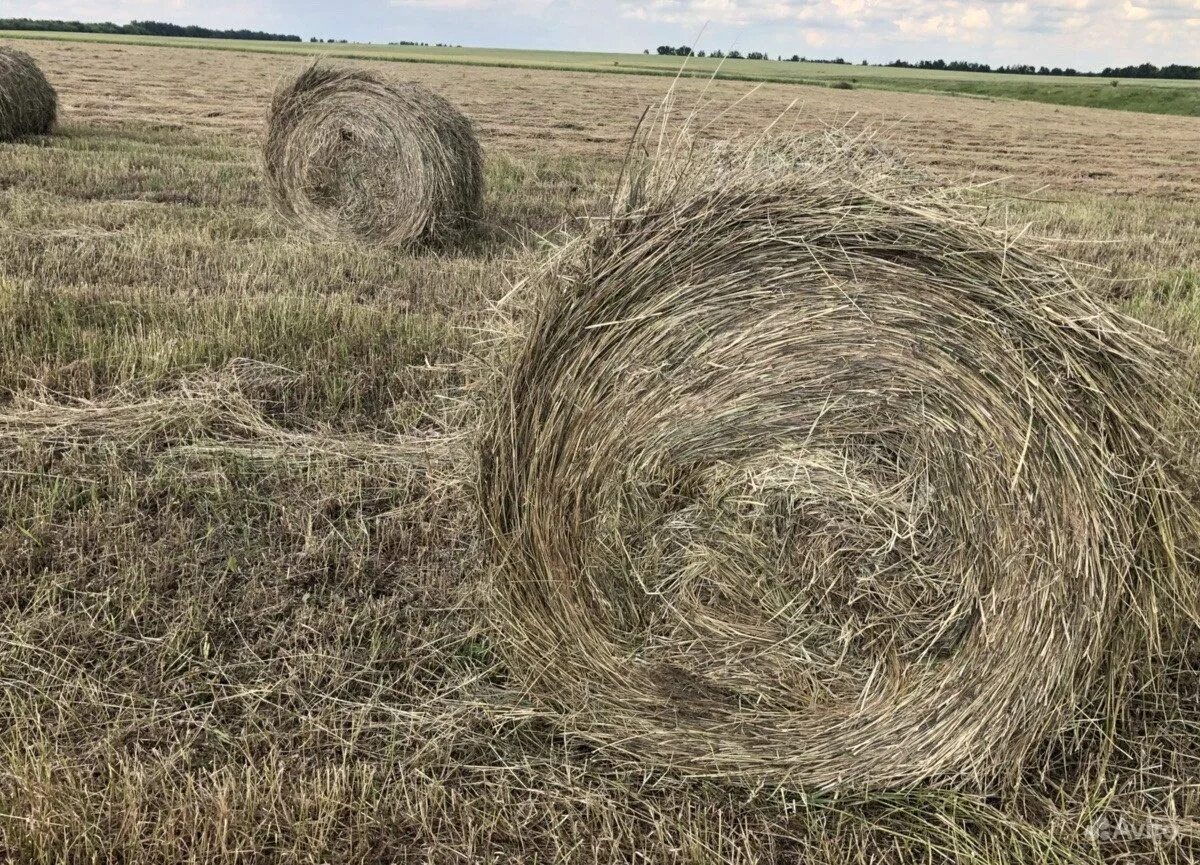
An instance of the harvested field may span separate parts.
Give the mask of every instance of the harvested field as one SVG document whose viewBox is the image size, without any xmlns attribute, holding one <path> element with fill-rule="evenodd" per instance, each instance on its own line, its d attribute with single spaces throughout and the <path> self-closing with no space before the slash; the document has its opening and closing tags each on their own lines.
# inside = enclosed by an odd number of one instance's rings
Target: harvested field
<svg viewBox="0 0 1200 865">
<path fill-rule="evenodd" d="M 1200 116 L 1200 85 L 1189 79 L 1137 78 L 1113 86 L 1111 80 L 1097 77 L 1040 74 L 1032 81 L 1027 75 L 872 66 L 797 60 L 782 66 L 775 61 L 692 56 L 682 73 L 684 77 L 760 83 L 764 82 L 852 89 L 862 88 L 889 91 L 957 94 L 973 98 L 1025 100 L 1046 103 L 1193 117 Z M 475 68 L 508 68 L 631 76 L 679 77 L 681 71 L 676 56 L 595 52 L 504 49 L 439 45 L 336 43 L 291 43 L 194 38 L 182 43 L 170 37 L 58 32 L 52 38 L 62 41 L 142 47 L 146 46 L 375 61 L 463 65 Z M 0 38 L 40 38 L 26 30 L 0 31 Z"/>
<path fill-rule="evenodd" d="M 1118 665 L 1102 660 L 1108 639 L 1057 642 L 1094 687 L 1070 695 L 1084 708 L 1028 749 L 1020 771 L 978 787 L 953 776 L 816 792 L 673 768 L 672 756 L 640 763 L 550 705 L 501 640 L 481 582 L 488 559 L 473 490 L 476 375 L 520 323 L 519 283 L 543 257 L 541 238 L 581 233 L 578 216 L 608 213 L 633 126 L 665 90 L 662 79 L 455 66 L 380 64 L 443 93 L 476 121 L 487 156 L 481 231 L 465 248 L 411 253 L 316 242 L 274 219 L 259 168 L 262 118 L 278 79 L 296 70 L 296 57 L 22 40 L 60 92 L 59 135 L 0 146 L 0 858 L 26 862 L 533 862 L 604 863 L 1185 863 L 1200 854 L 1200 631 L 1185 616 L 1197 598 L 1187 538 L 1174 549 L 1182 580 L 1137 627 L 1146 630 Z M 1199 120 L 903 93 L 766 85 L 739 103 L 710 133 L 761 129 L 794 103 L 787 128 L 868 128 L 938 181 L 987 181 L 969 196 L 974 216 L 1079 260 L 1074 277 L 1168 339 L 1162 361 L 1200 395 Z M 1195 417 L 1159 404 L 1158 423 L 1195 442 Z M 716 106 L 744 97 L 750 87 L 726 82 L 707 91 Z M 1127 389 L 1098 396 L 1124 407 L 1150 396 Z M 1121 534 L 1104 568 L 1144 540 Z M 1089 608 L 1111 613 L 1126 585 Z M 703 86 L 683 81 L 678 99 L 685 105 Z M 1035 463 L 1056 490 L 1050 459 Z"/>
<path fill-rule="evenodd" d="M 757 129 L 796 101 L 798 126 L 842 122 L 883 127 L 897 144 L 927 164 L 951 173 L 987 179 L 1013 175 L 1029 186 L 1096 192 L 1197 194 L 1200 190 L 1196 119 L 1108 112 L 1040 104 L 868 91 L 830 92 L 823 88 L 767 84 L 725 118 L 720 129 Z M 274 82 L 300 63 L 295 57 L 48 42 L 21 42 L 63 89 L 64 110 L 100 123 L 134 122 L 243 135 L 258 133 Z M 526 70 L 355 61 L 352 65 L 417 80 L 449 98 L 479 125 L 484 143 L 517 154 L 550 151 L 618 159 L 643 108 L 661 97 L 667 84 L 660 79 Z M 753 85 L 720 82 L 707 90 L 719 105 L 744 95 Z M 681 101 L 705 89 L 705 82 L 680 82 Z"/>
</svg>

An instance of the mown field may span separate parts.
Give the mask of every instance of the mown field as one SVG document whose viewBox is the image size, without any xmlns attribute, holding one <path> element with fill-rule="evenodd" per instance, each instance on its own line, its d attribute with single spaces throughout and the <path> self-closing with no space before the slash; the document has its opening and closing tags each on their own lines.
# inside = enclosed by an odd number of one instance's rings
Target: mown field
<svg viewBox="0 0 1200 865">
<path fill-rule="evenodd" d="M 857 65 L 853 57 L 848 64 L 691 58 L 683 65 L 682 58 L 659 55 L 391 45 L 264 42 L 232 40 L 56 33 L 46 35 L 0 31 L 0 39 L 50 38 L 68 41 L 246 52 L 327 56 L 352 59 L 637 75 L 698 77 L 737 81 L 807 84 L 832 87 L 947 94 L 988 99 L 1008 99 L 1196 117 L 1200 115 L 1200 82 L 1177 80 L 1120 80 L 1064 76 L 1037 76 L 926 70 Z"/>
<path fill-rule="evenodd" d="M 665 81 L 550 69 L 373 64 L 430 84 L 475 118 L 488 156 L 484 230 L 465 248 L 409 254 L 315 243 L 281 226 L 266 206 L 257 160 L 263 113 L 276 79 L 300 67 L 299 57 L 81 41 L 23 41 L 60 91 L 63 124 L 58 135 L 0 147 L 0 856 L 22 862 L 969 862 L 1190 862 L 1200 851 L 1200 636 L 1185 628 L 1165 643 L 1126 713 L 1079 731 L 1098 750 L 1053 754 L 1012 789 L 989 796 L 933 788 L 847 797 L 770 794 L 630 769 L 563 731 L 514 692 L 473 602 L 480 558 L 469 491 L 443 481 L 430 444 L 455 438 L 463 361 L 487 343 L 491 308 L 538 257 L 539 245 L 605 205 L 642 109 L 663 96 Z M 767 83 L 714 122 L 710 134 L 762 128 L 868 127 L 940 178 L 973 183 L 993 216 L 1050 239 L 1097 291 L 1172 337 L 1184 368 L 1200 370 L 1200 120 L 1059 106 Z M 743 83 L 682 81 L 679 97 L 726 107 L 752 89 Z"/>
</svg>

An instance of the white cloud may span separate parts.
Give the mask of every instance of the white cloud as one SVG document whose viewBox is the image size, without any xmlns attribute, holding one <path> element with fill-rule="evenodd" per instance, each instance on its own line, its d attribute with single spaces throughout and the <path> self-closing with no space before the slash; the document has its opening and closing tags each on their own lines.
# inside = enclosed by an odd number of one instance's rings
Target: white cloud
<svg viewBox="0 0 1200 865">
<path fill-rule="evenodd" d="M 516 47 L 641 50 L 663 42 L 688 43 L 707 24 L 702 47 L 747 47 L 785 56 L 795 53 L 865 57 L 875 60 L 936 58 L 980 60 L 994 65 L 1019 62 L 1093 69 L 1148 61 L 1196 63 L 1200 32 L 1200 0 L 343 0 L 339 5 L 313 0 L 31 0 L 0 0 L 0 16 L 125 21 L 135 18 L 152 18 L 217 27 L 239 27 L 380 41 L 402 38 Z"/>
<path fill-rule="evenodd" d="M 1000 18 L 1003 24 L 1010 27 L 1024 27 L 1033 21 L 1033 12 L 1028 2 L 1009 2 L 1001 5 Z"/>
<path fill-rule="evenodd" d="M 161 3 L 154 0 L 118 0 L 114 2 L 91 2 L 87 0 L 75 0 L 71 2 L 54 2 L 50 0 L 33 0 L 33 2 L 0 3 L 0 14 L 4 17 L 20 17 L 92 21 L 109 20 L 124 23 L 131 19 L 160 18 L 187 12 L 194 5 L 182 0 L 165 0 Z"/>
<path fill-rule="evenodd" d="M 639 20 L 679 24 L 698 27 L 706 23 L 745 26 L 759 22 L 774 22 L 792 20 L 802 20 L 811 14 L 807 4 L 770 0 L 648 0 L 648 2 L 621 2 L 620 8 L 623 15 Z"/>
<path fill-rule="evenodd" d="M 697 27 L 706 22 L 749 30 L 756 26 L 784 34 L 790 24 L 802 29 L 797 35 L 813 46 L 810 31 L 826 34 L 825 43 L 844 52 L 849 44 L 886 52 L 888 45 L 929 45 L 928 54 L 953 53 L 955 44 L 978 55 L 984 47 L 1004 51 L 1005 62 L 1040 62 L 1084 66 L 1083 53 L 1103 58 L 1101 65 L 1129 62 L 1125 55 L 1136 42 L 1149 40 L 1180 52 L 1187 42 L 1180 34 L 1194 30 L 1189 21 L 1200 20 L 1200 0 L 941 0 L 828 0 L 682 0 L 622 0 L 622 14 L 645 22 Z M 1179 62 L 1190 62 L 1181 52 L 1177 54 Z"/>
<path fill-rule="evenodd" d="M 387 0 L 390 6 L 417 10 L 458 12 L 465 11 L 494 12 L 498 11 L 537 14 L 543 12 L 552 4 L 553 0 L 480 0 Z"/>
<path fill-rule="evenodd" d="M 973 7 L 965 11 L 962 17 L 962 26 L 970 30 L 988 28 L 991 24 L 991 16 L 987 9 L 982 7 Z"/>
</svg>

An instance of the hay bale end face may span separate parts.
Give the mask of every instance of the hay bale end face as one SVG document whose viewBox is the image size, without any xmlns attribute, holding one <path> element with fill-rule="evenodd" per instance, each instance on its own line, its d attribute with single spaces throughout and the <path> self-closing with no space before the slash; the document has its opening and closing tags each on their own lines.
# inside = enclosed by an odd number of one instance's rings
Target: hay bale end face
<svg viewBox="0 0 1200 865">
<path fill-rule="evenodd" d="M 1175 591 L 1174 547 L 1191 530 L 1190 511 L 1163 459 L 1172 377 L 1157 336 L 1092 299 L 1055 261 L 978 219 L 974 211 L 878 154 L 845 142 L 807 139 L 781 147 L 666 160 L 632 185 L 637 199 L 567 248 L 534 284 L 531 318 L 495 388 L 481 443 L 479 487 L 494 571 L 487 599 L 498 645 L 524 689 L 606 753 L 692 776 L 815 790 L 897 788 L 935 779 L 968 786 L 1013 770 L 1080 710 L 1142 639 L 1157 598 Z"/>
<path fill-rule="evenodd" d="M 48 134 L 53 130 L 57 119 L 57 99 L 55 91 L 33 58 L 21 50 L 0 45 L 0 141 L 11 140 L 25 136 Z"/>
<path fill-rule="evenodd" d="M 469 120 L 449 102 L 417 83 L 388 81 L 373 72 L 315 64 L 277 89 L 269 111 L 264 156 L 268 190 L 276 209 L 288 220 L 328 239 L 404 245 L 445 239 L 461 232 L 478 218 L 483 189 L 482 153 Z"/>
</svg>

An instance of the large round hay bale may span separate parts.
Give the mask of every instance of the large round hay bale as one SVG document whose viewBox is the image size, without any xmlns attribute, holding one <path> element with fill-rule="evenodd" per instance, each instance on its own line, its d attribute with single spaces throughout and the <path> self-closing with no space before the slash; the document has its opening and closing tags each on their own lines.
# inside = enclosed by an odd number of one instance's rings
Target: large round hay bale
<svg viewBox="0 0 1200 865">
<path fill-rule="evenodd" d="M 1158 597 L 1178 578 L 1173 548 L 1191 518 L 1167 462 L 1167 412 L 1177 403 L 1158 336 L 1105 306 L 1041 251 L 986 223 L 966 204 L 855 144 L 807 140 L 665 161 L 630 185 L 631 204 L 591 228 L 532 282 L 535 312 L 512 351 L 484 423 L 479 480 L 493 572 L 486 599 L 497 643 L 523 690 L 611 756 L 694 776 L 814 790 L 900 787 L 929 780 L 966 784 L 1014 769 L 1096 695 L 1148 629 Z"/>
<path fill-rule="evenodd" d="M 482 153 L 469 120 L 448 101 L 415 82 L 391 82 L 370 71 L 315 64 L 277 89 L 270 107 L 264 154 L 268 188 L 277 210 L 288 219 L 328 239 L 401 244 L 443 239 L 460 231 L 477 218 L 483 190 Z"/>
<path fill-rule="evenodd" d="M 48 134 L 54 128 L 57 116 L 57 98 L 54 90 L 32 57 L 21 50 L 0 45 L 0 142 L 28 135 Z"/>
</svg>

